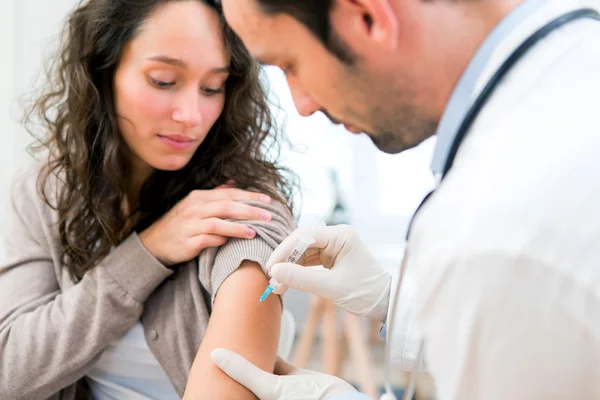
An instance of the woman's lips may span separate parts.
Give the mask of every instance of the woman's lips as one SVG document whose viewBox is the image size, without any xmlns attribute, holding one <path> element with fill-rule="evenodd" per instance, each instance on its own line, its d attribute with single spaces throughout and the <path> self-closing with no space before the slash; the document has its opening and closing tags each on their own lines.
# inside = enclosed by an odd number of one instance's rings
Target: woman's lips
<svg viewBox="0 0 600 400">
<path fill-rule="evenodd" d="M 184 150 L 188 149 L 194 145 L 194 139 L 188 136 L 184 135 L 174 134 L 176 135 L 158 135 L 159 139 L 166 145 L 176 150 Z"/>
</svg>

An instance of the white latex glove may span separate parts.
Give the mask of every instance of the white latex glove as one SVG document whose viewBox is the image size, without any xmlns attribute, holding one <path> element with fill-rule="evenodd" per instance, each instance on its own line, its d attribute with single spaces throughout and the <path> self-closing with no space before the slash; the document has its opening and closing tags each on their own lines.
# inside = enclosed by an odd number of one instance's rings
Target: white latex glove
<svg viewBox="0 0 600 400">
<path fill-rule="evenodd" d="M 354 229 L 348 226 L 342 225 L 312 229 L 297 229 L 274 251 L 267 263 L 267 268 L 280 285 L 273 293 L 281 294 L 287 290 L 287 286 L 306 292 L 312 293 L 329 300 L 336 305 L 349 312 L 359 316 L 366 316 L 383 323 L 386 319 L 390 294 L 391 276 L 379 266 Z M 297 264 L 283 263 L 305 234 L 311 234 L 315 241 L 307 250 Z M 326 268 L 305 268 L 310 266 L 322 266 Z"/>
<path fill-rule="evenodd" d="M 261 400 L 273 400 L 277 399 L 296 400 L 325 400 L 339 394 L 357 392 L 354 388 L 348 383 L 339 378 L 332 376 L 307 370 L 299 369 L 280 359 L 276 361 L 275 374 L 268 373 L 257 367 L 238 354 L 227 349 L 216 349 L 211 352 L 211 359 L 219 368 L 233 379 L 250 390 Z"/>
</svg>

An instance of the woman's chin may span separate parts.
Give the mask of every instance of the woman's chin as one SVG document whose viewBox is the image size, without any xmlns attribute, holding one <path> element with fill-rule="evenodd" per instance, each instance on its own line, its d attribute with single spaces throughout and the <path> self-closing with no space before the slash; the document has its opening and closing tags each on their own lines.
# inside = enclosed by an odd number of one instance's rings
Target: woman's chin
<svg viewBox="0 0 600 400">
<path fill-rule="evenodd" d="M 182 169 L 191 161 L 191 157 L 177 156 L 179 157 L 169 157 L 165 159 L 161 160 L 155 160 L 157 162 L 149 163 L 154 169 L 164 171 L 177 171 Z"/>
</svg>

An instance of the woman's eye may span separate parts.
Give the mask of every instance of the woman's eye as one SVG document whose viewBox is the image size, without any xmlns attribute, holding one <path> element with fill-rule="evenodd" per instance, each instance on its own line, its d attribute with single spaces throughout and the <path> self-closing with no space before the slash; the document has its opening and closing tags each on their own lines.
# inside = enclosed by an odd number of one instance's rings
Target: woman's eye
<svg viewBox="0 0 600 400">
<path fill-rule="evenodd" d="M 176 82 L 167 82 L 155 79 L 151 77 L 149 77 L 149 79 L 152 85 L 161 89 L 164 89 L 172 87 L 175 83 Z"/>
<path fill-rule="evenodd" d="M 202 92 L 207 95 L 214 95 L 219 94 L 224 92 L 223 88 L 214 89 L 210 88 L 202 88 Z"/>
</svg>

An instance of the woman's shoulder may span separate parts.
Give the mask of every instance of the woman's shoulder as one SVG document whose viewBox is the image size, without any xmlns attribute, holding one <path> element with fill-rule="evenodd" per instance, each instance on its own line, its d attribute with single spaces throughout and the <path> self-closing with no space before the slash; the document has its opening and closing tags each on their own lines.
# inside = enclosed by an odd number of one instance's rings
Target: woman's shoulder
<svg viewBox="0 0 600 400">
<path fill-rule="evenodd" d="M 44 167 L 44 164 L 38 160 L 32 160 L 26 165 L 18 169 L 13 176 L 11 188 L 11 195 L 15 200 L 19 200 L 19 203 L 30 200 L 33 197 L 41 197 L 36 194 L 38 185 L 37 184 L 40 173 Z"/>
<path fill-rule="evenodd" d="M 273 242 L 272 245 L 277 245 L 283 241 L 296 227 L 296 223 L 292 212 L 288 206 L 281 202 L 274 199 L 272 202 L 268 204 L 257 202 L 244 202 L 247 204 L 262 208 L 271 213 L 272 218 L 270 222 L 258 221 L 248 221 L 248 225 L 255 229 L 259 235 L 269 242 Z"/>
<path fill-rule="evenodd" d="M 39 211 L 45 210 L 42 214 L 50 218 L 53 213 L 49 204 L 47 204 L 47 200 L 54 204 L 58 194 L 59 181 L 53 173 L 47 174 L 48 168 L 48 163 L 34 158 L 28 164 L 18 169 L 14 175 L 11 187 L 11 197 L 12 207 L 22 211 L 26 214 L 30 214 L 29 210 L 38 210 L 35 214 L 40 215 Z"/>
<path fill-rule="evenodd" d="M 31 253 L 36 246 L 41 246 L 37 249 L 45 256 L 56 253 L 55 245 L 58 241 L 58 232 L 57 228 L 58 214 L 43 198 L 38 183 L 46 165 L 38 161 L 32 161 L 14 174 L 11 188 L 8 218 L 5 239 L 5 251 L 8 255 L 9 249 L 13 256 L 21 257 L 25 254 Z"/>
</svg>

